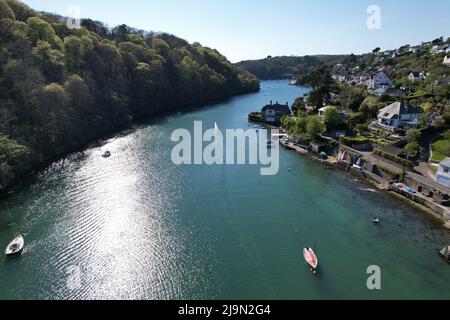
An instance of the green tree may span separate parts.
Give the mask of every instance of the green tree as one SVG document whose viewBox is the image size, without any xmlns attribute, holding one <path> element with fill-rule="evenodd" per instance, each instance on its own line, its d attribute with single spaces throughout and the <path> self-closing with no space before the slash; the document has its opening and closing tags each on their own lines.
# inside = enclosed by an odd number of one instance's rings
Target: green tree
<svg viewBox="0 0 450 320">
<path fill-rule="evenodd" d="M 66 80 L 64 84 L 64 89 L 67 95 L 68 100 L 68 104 L 74 109 L 80 111 L 81 114 L 85 116 L 91 114 L 94 110 L 92 109 L 93 103 L 93 99 L 90 93 L 88 86 L 83 78 L 77 75 L 73 75 Z"/>
<path fill-rule="evenodd" d="M 14 11 L 16 19 L 23 22 L 26 22 L 28 18 L 29 18 L 35 14 L 34 11 L 25 4 L 22 2 L 15 0 L 6 0 L 6 2 L 10 8 Z"/>
<path fill-rule="evenodd" d="M 57 83 L 52 83 L 43 87 L 35 96 L 35 104 L 34 117 L 39 124 L 38 133 L 38 144 L 44 144 L 44 150 L 49 154 L 57 154 L 63 146 L 66 122 L 68 121 L 66 110 L 67 102 L 67 97 L 63 87 Z"/>
<path fill-rule="evenodd" d="M 25 161 L 24 157 L 30 152 L 27 147 L 18 143 L 12 139 L 0 132 L 0 190 L 7 185 L 16 177 L 17 169 L 25 165 L 24 161 Z"/>
<path fill-rule="evenodd" d="M 293 104 L 292 107 L 293 112 L 296 113 L 301 110 L 304 110 L 305 108 L 306 102 L 305 104 L 305 99 L 304 97 L 300 97 L 296 99 Z"/>
<path fill-rule="evenodd" d="M 335 129 L 342 125 L 343 122 L 340 114 L 337 108 L 333 107 L 327 109 L 324 114 L 324 122 L 326 126 L 327 129 L 330 130 Z"/>
<path fill-rule="evenodd" d="M 417 141 L 421 138 L 422 134 L 421 130 L 417 129 L 409 129 L 406 133 L 406 138 L 408 142 L 419 142 Z"/>
<path fill-rule="evenodd" d="M 66 69 L 70 73 L 82 74 L 85 62 L 85 58 L 86 54 L 93 50 L 94 45 L 91 39 L 85 36 L 80 37 L 76 36 L 69 36 L 64 39 L 64 49 Z"/>
<path fill-rule="evenodd" d="M 409 156 L 415 156 L 420 150 L 420 145 L 415 141 L 414 141 L 407 144 L 404 149 Z"/>
<path fill-rule="evenodd" d="M 8 19 L 15 20 L 15 14 L 13 10 L 10 7 L 4 0 L 0 0 L 0 19 Z"/>
<path fill-rule="evenodd" d="M 164 57 L 167 57 L 170 51 L 170 48 L 168 44 L 162 39 L 158 38 L 154 38 L 152 41 L 152 48 L 156 50 L 157 53 Z"/>
</svg>

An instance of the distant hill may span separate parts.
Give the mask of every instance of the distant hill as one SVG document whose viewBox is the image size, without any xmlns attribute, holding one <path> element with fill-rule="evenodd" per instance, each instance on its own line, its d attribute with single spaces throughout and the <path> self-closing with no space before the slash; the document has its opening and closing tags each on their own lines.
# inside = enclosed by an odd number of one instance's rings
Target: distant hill
<svg viewBox="0 0 450 320">
<path fill-rule="evenodd" d="M 281 79 L 286 79 L 295 76 L 306 74 L 311 71 L 325 65 L 332 65 L 340 63 L 343 63 L 348 56 L 346 55 L 316 55 L 312 56 L 304 56 L 300 57 L 294 56 L 289 56 L 269 57 L 259 60 L 249 60 L 240 62 L 235 65 L 257 76 L 260 80 Z"/>
</svg>

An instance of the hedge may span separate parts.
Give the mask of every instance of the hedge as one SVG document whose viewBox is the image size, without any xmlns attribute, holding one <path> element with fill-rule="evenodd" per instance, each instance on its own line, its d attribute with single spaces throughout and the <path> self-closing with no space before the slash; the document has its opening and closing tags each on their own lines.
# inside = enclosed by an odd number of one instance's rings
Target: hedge
<svg viewBox="0 0 450 320">
<path fill-rule="evenodd" d="M 262 113 L 258 112 L 253 112 L 248 115 L 250 117 L 248 118 L 259 119 L 263 119 L 264 117 L 264 115 Z"/>
<path fill-rule="evenodd" d="M 377 155 L 381 157 L 392 161 L 401 165 L 405 167 L 411 167 L 413 166 L 413 162 L 399 157 L 382 151 L 383 150 L 378 149 L 374 149 L 373 154 Z"/>
<path fill-rule="evenodd" d="M 396 172 L 386 167 L 379 165 L 377 165 L 378 168 L 386 173 L 390 176 L 392 180 L 402 181 L 402 173 Z"/>
</svg>

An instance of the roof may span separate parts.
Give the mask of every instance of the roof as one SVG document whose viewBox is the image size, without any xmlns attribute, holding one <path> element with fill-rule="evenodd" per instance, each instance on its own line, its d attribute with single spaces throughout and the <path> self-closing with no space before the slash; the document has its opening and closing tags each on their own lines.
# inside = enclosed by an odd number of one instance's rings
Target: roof
<svg viewBox="0 0 450 320">
<path fill-rule="evenodd" d="M 396 88 L 391 88 L 385 91 L 386 94 L 395 97 L 402 97 L 406 96 L 406 92 L 403 90 Z"/>
<path fill-rule="evenodd" d="M 382 71 L 380 72 L 379 72 L 374 76 L 377 77 L 385 77 L 390 78 Z"/>
<path fill-rule="evenodd" d="M 319 109 L 320 112 L 324 112 L 329 109 L 333 108 L 337 108 L 336 107 L 329 105 L 324 107 L 323 107 Z"/>
<path fill-rule="evenodd" d="M 382 146 L 380 147 L 381 151 L 397 156 L 402 155 L 400 154 L 404 153 L 403 149 L 397 147 L 392 145 L 385 145 L 387 146 Z"/>
<path fill-rule="evenodd" d="M 448 157 L 446 157 L 442 162 L 441 160 L 440 165 L 442 166 L 449 167 L 450 169 L 450 158 Z"/>
<path fill-rule="evenodd" d="M 396 102 L 384 108 L 379 111 L 379 117 L 387 118 L 392 119 L 395 115 L 416 114 L 422 114 L 421 109 L 403 101 L 401 102 Z"/>
</svg>

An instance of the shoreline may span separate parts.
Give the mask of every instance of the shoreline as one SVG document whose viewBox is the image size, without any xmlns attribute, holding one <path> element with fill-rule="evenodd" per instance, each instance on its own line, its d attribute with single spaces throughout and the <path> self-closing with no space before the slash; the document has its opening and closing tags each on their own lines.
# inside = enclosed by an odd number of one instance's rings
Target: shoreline
<svg viewBox="0 0 450 320">
<path fill-rule="evenodd" d="M 346 170 L 340 166 L 338 161 L 330 159 L 326 160 L 320 158 L 316 155 L 305 149 L 300 147 L 297 147 L 292 149 L 284 144 L 280 140 L 280 145 L 287 150 L 292 151 L 305 156 L 311 160 L 322 164 L 335 170 L 338 170 L 354 178 L 359 182 L 368 186 L 374 187 L 376 192 L 382 193 L 387 196 L 403 202 L 412 208 L 426 215 L 440 225 L 445 230 L 450 231 L 450 222 L 441 217 L 440 213 L 424 205 L 414 201 L 406 197 L 391 190 L 382 184 L 367 176 L 365 171 Z M 386 180 L 386 184 L 390 182 Z M 296 150 L 301 149 L 303 150 Z"/>
</svg>

